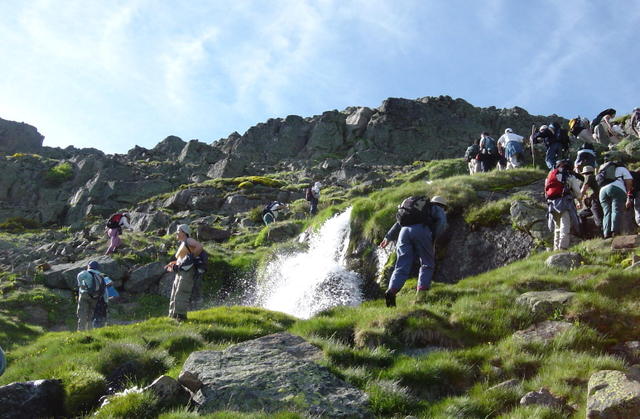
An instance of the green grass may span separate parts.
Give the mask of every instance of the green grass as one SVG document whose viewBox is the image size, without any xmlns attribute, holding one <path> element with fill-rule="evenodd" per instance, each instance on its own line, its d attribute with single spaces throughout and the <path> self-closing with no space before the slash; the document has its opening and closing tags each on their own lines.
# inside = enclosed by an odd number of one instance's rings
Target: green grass
<svg viewBox="0 0 640 419">
<path fill-rule="evenodd" d="M 73 177 L 73 169 L 72 165 L 68 162 L 62 162 L 54 166 L 47 171 L 44 176 L 45 181 L 51 186 L 58 186 L 65 182 Z"/>
<path fill-rule="evenodd" d="M 33 230 L 41 228 L 40 222 L 34 220 L 23 217 L 13 217 L 5 220 L 0 224 L 0 231 L 5 231 L 11 233 L 22 233 L 26 230 Z"/>
</svg>

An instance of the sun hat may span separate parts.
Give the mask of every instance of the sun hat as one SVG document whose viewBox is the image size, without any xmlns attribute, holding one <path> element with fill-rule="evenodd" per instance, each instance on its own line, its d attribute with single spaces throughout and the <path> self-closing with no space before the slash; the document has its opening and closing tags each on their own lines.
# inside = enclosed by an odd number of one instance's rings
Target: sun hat
<svg viewBox="0 0 640 419">
<path fill-rule="evenodd" d="M 449 206 L 448 205 L 445 199 L 441 196 L 435 196 L 431 198 L 431 203 L 438 204 L 445 206 Z"/>
<path fill-rule="evenodd" d="M 191 230 L 189 226 L 186 224 L 181 224 L 177 226 L 177 228 L 176 232 L 180 232 L 181 231 L 185 233 L 186 235 L 190 235 L 191 234 Z"/>
<path fill-rule="evenodd" d="M 582 169 L 581 174 L 586 174 L 593 173 L 595 171 L 594 167 L 590 166 L 584 166 Z"/>
</svg>

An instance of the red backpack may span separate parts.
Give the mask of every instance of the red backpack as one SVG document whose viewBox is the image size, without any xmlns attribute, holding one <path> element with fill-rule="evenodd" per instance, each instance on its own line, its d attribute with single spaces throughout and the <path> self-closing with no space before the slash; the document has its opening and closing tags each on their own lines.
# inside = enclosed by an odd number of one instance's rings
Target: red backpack
<svg viewBox="0 0 640 419">
<path fill-rule="evenodd" d="M 553 169 L 548 175 L 545 182 L 545 195 L 546 199 L 555 199 L 560 198 L 566 194 L 566 184 L 558 179 L 558 174 L 561 173 L 563 176 L 563 180 L 567 176 L 558 169 Z"/>
</svg>

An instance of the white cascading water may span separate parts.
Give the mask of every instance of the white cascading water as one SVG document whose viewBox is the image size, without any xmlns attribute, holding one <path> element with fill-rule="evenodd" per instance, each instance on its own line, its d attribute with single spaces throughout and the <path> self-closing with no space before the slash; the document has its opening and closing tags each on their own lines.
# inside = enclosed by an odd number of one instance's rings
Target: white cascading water
<svg viewBox="0 0 640 419">
<path fill-rule="evenodd" d="M 300 318 L 306 319 L 321 311 L 332 307 L 344 305 L 358 306 L 362 301 L 361 280 L 358 274 L 345 268 L 345 258 L 349 242 L 351 207 L 344 212 L 328 220 L 317 233 L 313 233 L 309 240 L 309 249 L 305 252 L 277 255 L 259 274 L 255 304 L 271 310 L 284 312 Z"/>
</svg>

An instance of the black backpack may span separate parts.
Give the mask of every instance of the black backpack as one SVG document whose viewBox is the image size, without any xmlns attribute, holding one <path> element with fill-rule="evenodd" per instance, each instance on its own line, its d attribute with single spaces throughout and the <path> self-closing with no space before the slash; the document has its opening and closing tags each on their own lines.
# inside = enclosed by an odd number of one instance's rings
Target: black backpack
<svg viewBox="0 0 640 419">
<path fill-rule="evenodd" d="M 618 167 L 625 167 L 621 164 L 616 162 L 607 162 L 601 167 L 596 176 L 596 182 L 601 188 L 617 180 L 620 177 L 616 177 L 615 172 Z"/>
<path fill-rule="evenodd" d="M 312 188 L 310 187 L 309 187 L 305 189 L 305 198 L 307 201 L 311 201 L 313 198 Z"/>
<path fill-rule="evenodd" d="M 434 224 L 433 218 L 431 214 L 432 205 L 429 199 L 425 196 L 412 196 L 405 199 L 398 207 L 396 218 L 398 223 L 402 226 L 407 226 L 419 224 L 424 224 L 432 229 Z"/>
<path fill-rule="evenodd" d="M 207 270 L 208 258 L 208 254 L 204 248 L 202 249 L 201 253 L 197 256 L 193 255 L 190 248 L 185 239 L 184 244 L 189 252 L 189 258 L 192 260 L 188 260 L 183 264 L 188 265 L 192 263 L 194 268 L 196 269 L 198 273 L 205 273 Z"/>
<path fill-rule="evenodd" d="M 597 125 L 601 122 L 602 118 L 606 115 L 612 115 L 616 113 L 616 109 L 610 108 L 601 112 L 591 121 L 591 125 L 590 126 L 592 131 L 594 130 Z"/>
<path fill-rule="evenodd" d="M 272 213 L 272 209 L 273 207 L 277 202 L 278 201 L 273 201 L 265 205 L 262 211 L 262 216 L 264 217 L 266 214 L 271 213 Z"/>
</svg>

